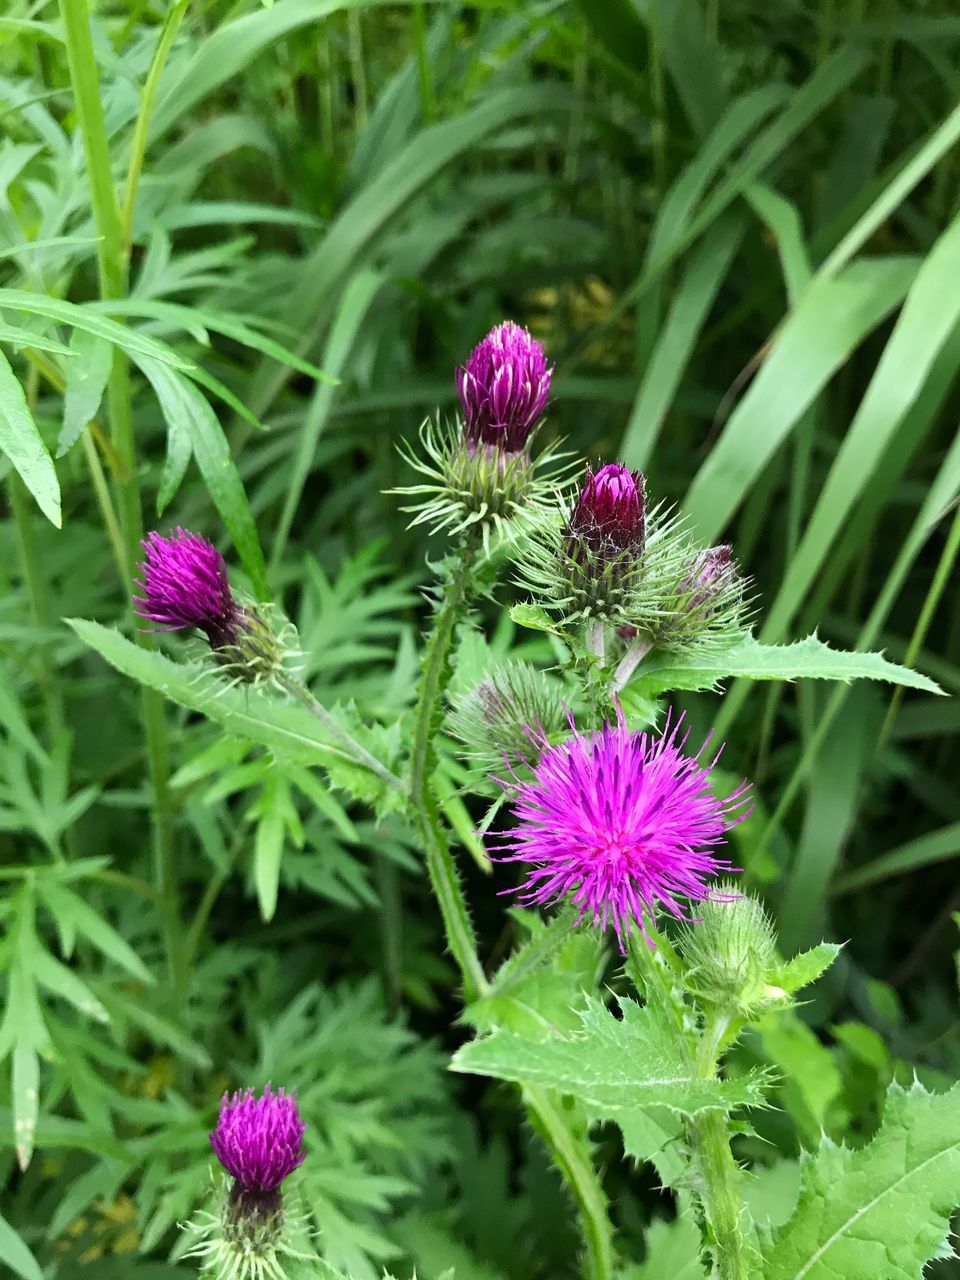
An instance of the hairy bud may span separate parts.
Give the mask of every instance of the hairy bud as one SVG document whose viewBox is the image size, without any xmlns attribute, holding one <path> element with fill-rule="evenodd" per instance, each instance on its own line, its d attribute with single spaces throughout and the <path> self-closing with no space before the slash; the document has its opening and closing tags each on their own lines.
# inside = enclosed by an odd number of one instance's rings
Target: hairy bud
<svg viewBox="0 0 960 1280">
<path fill-rule="evenodd" d="M 466 746 L 468 752 L 485 771 L 502 768 L 505 758 L 512 769 L 525 762 L 533 767 L 539 758 L 541 747 L 540 738 L 531 735 L 530 726 L 536 726 L 546 738 L 560 732 L 566 723 L 559 696 L 542 672 L 525 663 L 510 661 L 499 665 L 489 672 L 480 683 L 456 699 L 448 717 L 449 730 Z"/>
<path fill-rule="evenodd" d="M 688 969 L 687 982 L 690 989 L 701 1001 L 735 1016 L 750 1017 L 777 997 L 768 982 L 777 965 L 774 928 L 761 903 L 751 896 L 739 894 L 735 885 L 728 882 L 720 885 L 712 898 L 701 905 L 701 921 L 684 928 L 680 940 L 680 949 Z"/>
</svg>

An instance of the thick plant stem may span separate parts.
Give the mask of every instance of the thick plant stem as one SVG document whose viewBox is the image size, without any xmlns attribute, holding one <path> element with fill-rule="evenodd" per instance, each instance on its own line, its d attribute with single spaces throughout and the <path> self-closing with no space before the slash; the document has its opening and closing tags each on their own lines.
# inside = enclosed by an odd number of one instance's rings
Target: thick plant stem
<svg viewBox="0 0 960 1280">
<path fill-rule="evenodd" d="M 701 1176 L 701 1193 L 705 1220 L 712 1237 L 711 1244 L 715 1259 L 715 1274 L 719 1280 L 750 1280 L 749 1251 L 741 1228 L 742 1205 L 740 1190 L 741 1172 L 731 1150 L 726 1116 L 721 1110 L 704 1112 L 691 1122 L 690 1131 Z M 704 1029 L 697 1061 L 697 1075 L 709 1079 L 715 1075 L 719 1048 L 730 1020 L 719 1014 L 709 1020 Z"/>
<path fill-rule="evenodd" d="M 465 543 L 436 615 L 428 645 L 417 705 L 412 760 L 410 799 L 423 842 L 431 884 L 441 910 L 448 945 L 462 975 L 465 1002 L 469 1003 L 489 990 L 489 986 L 477 953 L 476 939 L 467 909 L 459 876 L 440 817 L 431 777 L 436 764 L 434 740 L 441 714 L 441 700 L 449 673 L 451 648 L 457 624 L 465 608 L 474 552 L 472 544 Z"/>
<path fill-rule="evenodd" d="M 565 1181 L 575 1196 L 579 1210 L 586 1249 L 586 1274 L 589 1280 L 612 1280 L 615 1264 L 611 1224 L 607 1211 L 607 1199 L 585 1143 L 572 1130 L 567 1119 L 549 1092 L 543 1089 L 527 1086 L 522 1094 L 533 1121 L 550 1148 L 551 1153 Z"/>
<path fill-rule="evenodd" d="M 98 236 L 97 251 L 100 292 L 104 300 L 122 299 L 126 293 L 127 267 L 120 213 L 112 175 L 96 60 L 94 54 L 87 0 L 60 0 L 74 103 L 84 144 L 94 221 Z M 155 883 L 160 896 L 169 967 L 175 990 L 184 988 L 176 857 L 169 778 L 169 759 L 163 697 L 153 689 L 141 689 L 141 707 L 153 801 L 153 863 Z M 108 388 L 108 403 L 112 444 L 126 474 L 119 487 L 121 527 L 128 569 L 138 561 L 142 522 L 128 362 L 124 353 L 115 348 Z M 151 636 L 137 629 L 137 640 L 143 647 L 153 647 Z"/>
</svg>

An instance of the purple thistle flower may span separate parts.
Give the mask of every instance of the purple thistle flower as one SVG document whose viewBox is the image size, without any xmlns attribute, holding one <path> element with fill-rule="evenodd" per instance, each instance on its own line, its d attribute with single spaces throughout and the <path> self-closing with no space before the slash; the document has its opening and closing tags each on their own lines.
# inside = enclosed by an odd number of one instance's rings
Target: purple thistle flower
<svg viewBox="0 0 960 1280">
<path fill-rule="evenodd" d="M 544 907 L 569 897 L 578 910 L 577 923 L 589 916 L 594 925 L 613 923 L 622 951 L 635 925 L 650 943 L 643 917 L 652 923 L 658 908 L 686 921 L 693 919 L 678 898 L 699 901 L 712 897 L 708 878 L 737 869 L 713 852 L 728 830 L 748 815 L 746 782 L 725 799 L 712 794 L 708 778 L 719 754 L 707 764 L 701 761 L 706 744 L 694 757 L 683 753 L 687 735 L 680 737 L 682 715 L 671 728 L 669 716 L 662 736 L 628 730 L 621 713 L 616 723 L 587 736 L 577 733 L 558 745 L 550 745 L 535 728 L 528 731 L 532 742 L 543 750 L 530 781 L 498 781 L 505 791 L 515 792 L 514 811 L 519 825 L 497 849 L 498 860 L 528 863 L 531 870 L 517 891 L 522 901 Z"/>
<path fill-rule="evenodd" d="M 216 1128 L 210 1135 L 211 1144 L 221 1165 L 235 1180 L 240 1191 L 254 1198 L 279 1191 L 281 1184 L 305 1159 L 302 1141 L 305 1125 L 301 1120 L 296 1100 L 281 1088 L 276 1093 L 268 1083 L 261 1097 L 257 1097 L 252 1089 L 223 1096 Z"/>
<path fill-rule="evenodd" d="M 222 556 L 214 546 L 203 538 L 182 528 L 177 528 L 169 538 L 153 530 L 141 543 L 146 557 L 137 568 L 139 576 L 134 581 L 142 593 L 133 597 L 134 609 L 142 619 L 154 623 L 157 631 L 175 631 L 195 628 L 204 632 L 213 649 L 236 645 L 243 615 L 230 590 L 226 565 Z"/>
<path fill-rule="evenodd" d="M 619 463 L 609 463 L 594 473 L 588 466 L 584 484 L 570 520 L 570 532 L 596 549 L 606 546 L 617 550 L 642 552 L 645 538 L 646 488 L 644 475 L 638 471 L 632 472 Z"/>
<path fill-rule="evenodd" d="M 542 346 L 520 325 L 507 321 L 493 328 L 474 349 L 465 366 L 458 368 L 456 380 L 465 418 L 464 436 L 468 445 L 475 447 L 479 445 L 498 446 L 506 453 L 519 453 L 526 446 L 531 430 L 542 414 L 548 398 L 553 367 L 548 365 Z"/>
</svg>

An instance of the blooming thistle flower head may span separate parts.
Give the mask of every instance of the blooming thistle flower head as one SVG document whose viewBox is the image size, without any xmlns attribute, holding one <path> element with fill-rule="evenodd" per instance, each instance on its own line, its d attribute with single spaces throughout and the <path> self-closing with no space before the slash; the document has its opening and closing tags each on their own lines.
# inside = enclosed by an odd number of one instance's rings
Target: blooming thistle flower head
<svg viewBox="0 0 960 1280">
<path fill-rule="evenodd" d="M 223 1097 L 216 1129 L 209 1135 L 214 1152 L 231 1179 L 229 1188 L 218 1193 L 218 1210 L 189 1225 L 196 1238 L 189 1255 L 203 1259 L 204 1271 L 219 1280 L 281 1280 L 288 1274 L 283 1259 L 308 1259 L 313 1256 L 304 1230 L 305 1222 L 298 1213 L 289 1213 L 283 1199 L 282 1183 L 305 1159 L 302 1142 L 304 1130 L 296 1100 L 282 1089 L 275 1092 L 269 1084 L 259 1098 L 251 1089 Z"/>
<path fill-rule="evenodd" d="M 213 649 L 236 644 L 241 611 L 231 592 L 225 561 L 219 551 L 205 539 L 182 528 L 178 528 L 168 538 L 153 530 L 142 542 L 145 558 L 138 568 L 136 583 L 142 594 L 134 597 L 134 607 L 139 616 L 160 631 L 203 630 Z"/>
<path fill-rule="evenodd" d="M 203 632 L 218 662 L 243 681 L 255 682 L 272 677 L 283 663 L 284 648 L 259 606 L 238 601 L 231 590 L 225 561 L 219 551 L 205 539 L 179 527 L 168 537 L 153 530 L 142 542 L 145 558 L 137 567 L 136 585 L 141 593 L 132 597 L 136 614 L 162 633 L 194 629 Z"/>
<path fill-rule="evenodd" d="M 516 454 L 525 449 L 532 430 L 543 413 L 548 398 L 553 368 L 548 365 L 543 349 L 527 330 L 511 321 L 506 321 L 494 327 L 474 349 L 466 364 L 457 369 L 456 381 L 464 416 L 464 439 L 470 447 L 495 446 L 506 454 Z"/>
<path fill-rule="evenodd" d="M 399 494 L 415 496 L 416 502 L 403 509 L 417 513 L 411 524 L 427 523 L 435 533 L 445 529 L 454 535 L 479 526 L 486 547 L 491 528 L 502 534 L 508 532 L 508 526 L 528 528 L 547 516 L 557 486 L 566 483 L 569 467 L 557 465 L 560 455 L 550 446 L 534 460 L 529 449 L 532 437 L 547 402 L 552 371 L 541 347 L 526 330 L 509 321 L 492 329 L 457 372 L 457 384 L 464 415 L 463 423 L 447 424 L 427 418 L 420 430 L 421 451 L 417 454 L 406 445 L 400 449 L 409 464 L 426 478 L 426 482 L 393 490 Z"/>
<path fill-rule="evenodd" d="M 555 746 L 540 742 L 542 751 L 531 781 L 500 781 L 504 790 L 512 794 L 517 825 L 493 851 L 496 860 L 522 863 L 529 869 L 518 893 L 524 903 L 547 906 L 569 899 L 578 910 L 577 922 L 586 919 L 603 928 L 612 923 L 622 949 L 635 926 L 649 942 L 645 921 L 652 923 L 658 909 L 683 920 L 692 920 L 686 902 L 697 902 L 716 895 L 709 882 L 718 874 L 737 869 L 715 853 L 727 830 L 748 815 L 747 784 L 742 784 L 728 798 L 717 797 L 710 788 L 710 772 L 717 758 L 704 760 L 705 744 L 696 755 L 685 754 L 686 736 L 680 737 L 682 717 L 659 736 L 629 730 L 622 716 L 589 736 L 574 731 L 572 737 Z"/>
</svg>

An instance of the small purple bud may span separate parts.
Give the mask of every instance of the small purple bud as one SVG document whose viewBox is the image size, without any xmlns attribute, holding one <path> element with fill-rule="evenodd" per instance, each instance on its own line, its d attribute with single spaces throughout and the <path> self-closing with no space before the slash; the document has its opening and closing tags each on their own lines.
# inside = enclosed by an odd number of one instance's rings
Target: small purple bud
<svg viewBox="0 0 960 1280">
<path fill-rule="evenodd" d="M 732 548 L 728 545 L 719 545 L 700 552 L 689 562 L 687 573 L 681 585 L 681 592 L 687 596 L 686 605 L 687 612 L 710 613 L 712 602 L 734 582 L 737 570 L 732 554 Z"/>
<path fill-rule="evenodd" d="M 542 346 L 520 325 L 507 321 L 493 328 L 474 349 L 465 366 L 458 368 L 456 377 L 458 390 L 465 418 L 464 435 L 467 444 L 473 447 L 480 445 L 497 446 L 507 453 L 519 453 L 524 449 L 534 426 L 543 413 L 548 398 L 553 367 L 548 365 Z"/>
<path fill-rule="evenodd" d="M 645 539 L 645 479 L 641 472 L 631 472 L 621 464 L 611 462 L 594 473 L 588 468 L 584 484 L 570 521 L 570 532 L 597 549 L 604 547 L 625 551 L 642 552 Z"/>
<path fill-rule="evenodd" d="M 143 620 L 154 623 L 157 631 L 176 631 L 196 628 L 204 632 L 213 649 L 236 645 L 243 613 L 231 594 L 225 562 L 217 549 L 204 538 L 178 527 L 169 538 L 153 531 L 141 542 L 146 558 L 137 568 L 138 574 L 135 583 L 142 593 L 133 597 L 134 610 Z"/>
<path fill-rule="evenodd" d="M 235 1180 L 231 1193 L 231 1204 L 242 1216 L 266 1216 L 280 1209 L 280 1185 L 305 1159 L 302 1141 L 305 1125 L 301 1120 L 296 1100 L 282 1088 L 275 1093 L 269 1083 L 259 1099 L 251 1089 L 223 1097 L 216 1129 L 210 1134 L 211 1144 L 221 1165 Z"/>
</svg>

